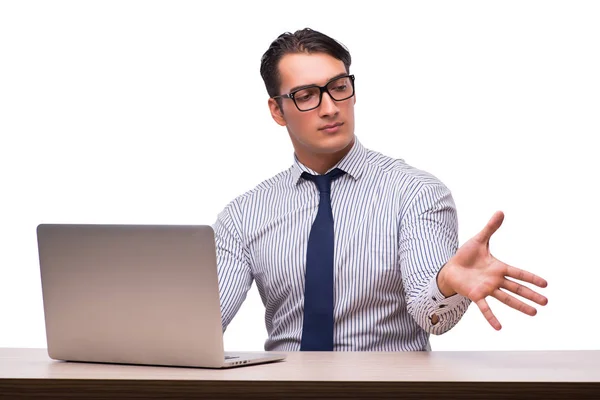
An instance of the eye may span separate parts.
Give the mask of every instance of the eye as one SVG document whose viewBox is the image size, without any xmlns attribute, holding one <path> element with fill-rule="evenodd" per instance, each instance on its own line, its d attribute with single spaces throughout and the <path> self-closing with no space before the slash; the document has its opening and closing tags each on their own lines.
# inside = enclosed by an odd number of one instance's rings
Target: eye
<svg viewBox="0 0 600 400">
<path fill-rule="evenodd" d="M 301 96 L 296 95 L 295 98 L 298 101 L 304 102 L 310 100 L 312 98 L 312 94 L 305 94 Z"/>
<path fill-rule="evenodd" d="M 319 90 L 314 88 L 306 88 L 308 89 L 301 90 L 295 93 L 294 97 L 297 102 L 307 102 L 312 100 L 317 97 L 318 97 L 319 94 Z"/>
</svg>

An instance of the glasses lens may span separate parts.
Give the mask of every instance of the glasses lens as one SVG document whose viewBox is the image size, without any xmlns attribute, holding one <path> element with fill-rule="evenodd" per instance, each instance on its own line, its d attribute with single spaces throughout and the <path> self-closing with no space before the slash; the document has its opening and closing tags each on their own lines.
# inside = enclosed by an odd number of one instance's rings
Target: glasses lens
<svg viewBox="0 0 600 400">
<path fill-rule="evenodd" d="M 354 91 L 350 77 L 342 77 L 330 83 L 327 87 L 328 90 L 333 99 L 339 101 L 347 99 L 353 96 Z"/>
<path fill-rule="evenodd" d="M 318 106 L 319 100 L 320 91 L 318 87 L 311 87 L 297 91 L 294 95 L 294 99 L 297 105 L 300 110 L 309 110 Z"/>
</svg>

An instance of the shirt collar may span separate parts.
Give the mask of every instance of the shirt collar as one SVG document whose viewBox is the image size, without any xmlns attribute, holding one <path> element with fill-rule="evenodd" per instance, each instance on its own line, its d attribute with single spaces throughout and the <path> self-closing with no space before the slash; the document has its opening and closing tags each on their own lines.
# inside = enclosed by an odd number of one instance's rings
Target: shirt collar
<svg viewBox="0 0 600 400">
<path fill-rule="evenodd" d="M 335 168 L 339 168 L 345 172 L 355 180 L 359 179 L 363 172 L 366 166 L 367 149 L 362 145 L 355 135 L 354 143 L 350 151 L 336 165 L 331 168 L 328 172 Z M 294 153 L 294 162 L 292 166 L 292 183 L 297 184 L 303 172 L 306 172 L 315 175 L 319 174 L 307 167 L 298 160 Z"/>
</svg>

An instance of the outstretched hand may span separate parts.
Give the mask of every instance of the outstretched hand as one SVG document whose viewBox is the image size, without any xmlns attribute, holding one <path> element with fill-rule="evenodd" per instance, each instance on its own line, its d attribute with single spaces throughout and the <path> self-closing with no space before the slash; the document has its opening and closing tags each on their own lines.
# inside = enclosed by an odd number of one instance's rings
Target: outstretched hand
<svg viewBox="0 0 600 400">
<path fill-rule="evenodd" d="M 504 217 L 502 212 L 498 211 L 492 217 L 483 230 L 460 247 L 456 253 L 441 270 L 438 276 L 438 285 L 443 295 L 449 296 L 457 293 L 470 299 L 474 302 L 494 329 L 501 330 L 501 325 L 490 308 L 486 300 L 486 296 L 491 296 L 503 303 L 530 316 L 534 316 L 538 312 L 535 308 L 527 304 L 507 292 L 511 292 L 543 306 L 548 302 L 547 298 L 525 286 L 509 278 L 524 282 L 530 283 L 542 288 L 547 286 L 546 280 L 531 273 L 506 264 L 492 256 L 489 250 L 489 242 L 491 237 L 502 224 Z"/>
</svg>

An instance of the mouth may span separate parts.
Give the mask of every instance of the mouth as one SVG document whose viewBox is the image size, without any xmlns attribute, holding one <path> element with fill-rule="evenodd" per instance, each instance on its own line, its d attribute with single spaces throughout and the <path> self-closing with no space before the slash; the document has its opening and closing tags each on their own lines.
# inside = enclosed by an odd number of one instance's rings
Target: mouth
<svg viewBox="0 0 600 400">
<path fill-rule="evenodd" d="M 327 133 L 333 133 L 337 132 L 344 123 L 340 122 L 337 122 L 337 123 L 326 125 L 318 129 L 322 131 L 323 131 Z"/>
</svg>

